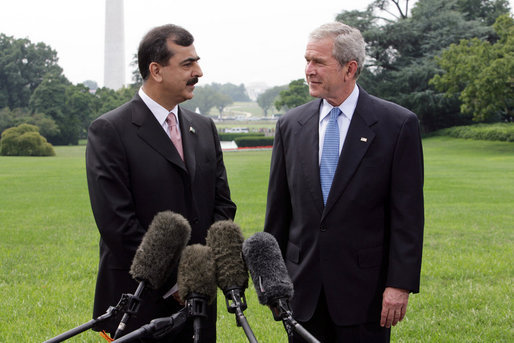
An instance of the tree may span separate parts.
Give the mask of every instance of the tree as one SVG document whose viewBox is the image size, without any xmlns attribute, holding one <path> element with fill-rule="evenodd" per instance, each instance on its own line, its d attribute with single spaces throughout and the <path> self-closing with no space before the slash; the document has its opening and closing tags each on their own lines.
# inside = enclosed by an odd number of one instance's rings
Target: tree
<svg viewBox="0 0 514 343">
<path fill-rule="evenodd" d="M 467 123 L 470 117 L 460 115 L 460 102 L 457 97 L 449 98 L 428 82 L 440 71 L 434 59 L 444 48 L 463 39 L 470 39 L 474 37 L 491 40 L 495 39 L 494 31 L 479 18 L 477 13 L 462 13 L 462 5 L 466 0 L 418 0 L 408 15 L 408 7 L 389 6 L 388 11 L 404 8 L 395 18 L 390 14 L 388 19 L 380 15 L 388 2 L 394 5 L 399 1 L 373 1 L 366 11 L 343 12 L 337 16 L 338 20 L 360 28 L 367 44 L 366 49 L 368 58 L 365 69 L 359 79 L 359 83 L 370 93 L 400 104 L 412 110 L 419 116 L 423 130 L 429 132 L 444 127 Z M 501 7 L 502 0 L 481 0 L 482 5 L 495 4 L 500 11 L 508 11 L 508 7 Z"/>
<path fill-rule="evenodd" d="M 137 88 L 137 89 L 141 87 L 143 83 L 143 80 L 141 74 L 139 70 L 137 53 L 135 53 L 131 62 L 130 65 L 133 69 L 132 74 L 132 78 L 133 84 L 131 84 Z"/>
<path fill-rule="evenodd" d="M 2 132 L 0 143 L 0 154 L 6 156 L 54 156 L 55 153 L 51 144 L 47 143 L 46 139 L 40 135 L 36 126 L 25 124 L 18 125 L 20 126 L 10 128 Z"/>
<path fill-rule="evenodd" d="M 31 114 L 28 110 L 22 109 L 19 108 L 11 111 L 8 107 L 6 107 L 0 110 L 0 133 L 9 128 L 17 126 L 24 123 L 33 125 L 37 126 L 41 135 L 45 137 L 54 136 L 59 135 L 59 129 L 57 125 L 54 120 L 50 117 L 42 113 L 35 113 Z"/>
<path fill-rule="evenodd" d="M 306 103 L 314 99 L 310 96 L 309 91 L 308 85 L 306 84 L 304 79 L 298 79 L 290 82 L 288 88 L 284 90 L 280 91 L 278 99 L 274 103 L 275 108 L 279 109 L 279 110 L 283 108 L 287 110 L 288 109 L 293 108 Z"/>
<path fill-rule="evenodd" d="M 203 86 L 199 86 L 195 88 L 194 94 L 193 98 L 181 104 L 185 108 L 190 109 L 188 110 L 194 111 L 198 110 L 202 114 L 207 115 L 212 107 L 215 106 L 215 98 L 220 94 L 213 89 L 213 88 L 208 85 Z"/>
<path fill-rule="evenodd" d="M 243 83 L 238 86 L 231 83 L 220 84 L 216 83 L 212 83 L 210 86 L 216 91 L 227 96 L 234 101 L 246 102 L 250 100 L 245 87 Z"/>
<path fill-rule="evenodd" d="M 196 87 L 194 93 L 194 97 L 180 105 L 192 111 L 198 111 L 202 114 L 208 114 L 212 107 L 216 107 L 220 113 L 220 118 L 224 108 L 229 104 L 233 103 L 233 99 L 227 94 L 220 91 L 222 88 L 220 84 L 213 83 L 208 85 Z M 230 86 L 227 88 L 231 88 Z"/>
<path fill-rule="evenodd" d="M 435 75 L 431 82 L 439 90 L 444 92 L 449 97 L 457 96 L 461 101 L 461 113 L 472 115 L 475 122 L 488 122 L 502 120 L 512 121 L 514 102 L 514 21 L 508 14 L 499 17 L 494 25 L 495 30 L 500 39 L 495 44 L 475 38 L 462 41 L 458 44 L 453 44 L 442 53 L 441 57 L 436 59 L 444 73 Z"/>
<path fill-rule="evenodd" d="M 501 15 L 506 13 L 506 9 L 509 10 L 509 4 L 508 0 L 497 0 L 493 1 L 475 0 L 457 0 L 457 4 L 460 12 L 464 14 L 467 20 L 478 20 L 489 26 L 489 25 L 493 25 L 497 18 Z"/>
<path fill-rule="evenodd" d="M 63 76 L 52 75 L 48 74 L 32 95 L 30 101 L 30 107 L 33 113 L 43 113 L 53 119 L 57 125 L 59 129 L 58 133 L 47 137 L 51 143 L 61 145 L 78 144 L 78 139 L 86 137 L 87 128 L 92 119 L 91 115 L 97 112 L 98 107 L 97 98 L 90 92 L 88 87 L 83 84 L 73 85 Z"/>
<path fill-rule="evenodd" d="M 24 107 L 28 106 L 31 95 L 43 80 L 46 74 L 62 75 L 62 68 L 57 65 L 57 53 L 48 46 L 43 43 L 34 44 L 27 39 L 17 39 L 0 33 L 0 109 L 7 106 L 11 109 Z"/>
<path fill-rule="evenodd" d="M 225 94 L 221 93 L 218 93 L 214 99 L 214 106 L 218 109 L 219 113 L 219 117 L 221 120 L 223 112 L 223 111 L 226 106 L 233 103 L 231 97 Z"/>
<path fill-rule="evenodd" d="M 281 91 L 287 89 L 287 86 L 275 86 L 265 91 L 257 97 L 257 102 L 264 112 L 264 115 L 267 116 L 268 111 L 273 105 L 275 101 L 279 95 Z"/>
</svg>

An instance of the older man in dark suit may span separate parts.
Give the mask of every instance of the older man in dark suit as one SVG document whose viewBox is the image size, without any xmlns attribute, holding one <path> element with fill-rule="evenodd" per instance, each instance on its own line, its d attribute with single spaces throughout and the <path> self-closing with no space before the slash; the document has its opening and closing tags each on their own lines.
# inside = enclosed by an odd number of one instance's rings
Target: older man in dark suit
<svg viewBox="0 0 514 343">
<path fill-rule="evenodd" d="M 291 110 L 278 120 L 271 164 L 265 230 L 276 236 L 296 291 L 291 305 L 295 318 L 322 342 L 389 342 L 390 328 L 404 318 L 410 292 L 418 292 L 420 274 L 424 219 L 423 198 L 423 159 L 418 120 L 415 114 L 397 105 L 369 95 L 355 83 L 364 64 L 365 44 L 359 30 L 340 23 L 330 23 L 320 27 L 311 34 L 305 53 L 306 65 L 305 73 L 311 95 L 320 98 Z M 300 337 L 292 337 L 291 342 L 304 342 Z"/>
<path fill-rule="evenodd" d="M 101 116 L 92 123 L 89 129 L 86 155 L 87 177 L 93 213 L 100 233 L 100 261 L 94 307 L 94 317 L 104 314 L 109 306 L 116 305 L 122 293 L 134 293 L 137 284 L 128 273 L 134 254 L 154 216 L 159 212 L 167 210 L 182 214 L 190 222 L 192 230 L 190 243 L 204 243 L 208 228 L 216 220 L 234 219 L 236 207 L 231 200 L 222 153 L 215 125 L 211 119 L 181 108 L 178 104 L 193 97 L 194 85 L 203 74 L 198 62 L 199 58 L 193 44 L 193 36 L 183 28 L 173 25 L 165 25 L 151 30 L 141 41 L 138 52 L 139 67 L 144 83 L 136 96 L 129 102 L 116 109 Z M 142 296 L 142 303 L 137 316 L 130 319 L 125 334 L 155 318 L 167 316 L 178 311 L 182 306 L 172 297 L 164 297 L 169 289 L 157 290 L 147 289 Z M 210 308 L 210 319 L 202 338 L 202 342 L 215 342 L 216 304 Z M 114 334 L 118 323 L 112 321 L 97 328 Z M 188 328 L 175 342 L 191 341 L 192 329 Z"/>
</svg>

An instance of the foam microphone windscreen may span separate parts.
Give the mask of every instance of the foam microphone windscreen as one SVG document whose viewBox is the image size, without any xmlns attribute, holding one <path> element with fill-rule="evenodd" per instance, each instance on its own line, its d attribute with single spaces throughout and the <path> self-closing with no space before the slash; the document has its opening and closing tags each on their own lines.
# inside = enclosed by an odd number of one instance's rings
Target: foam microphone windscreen
<svg viewBox="0 0 514 343">
<path fill-rule="evenodd" d="M 212 224 L 208 231 L 206 239 L 207 246 L 212 249 L 214 256 L 216 268 L 216 278 L 218 286 L 224 291 L 235 288 L 244 289 L 248 288 L 248 271 L 242 256 L 242 245 L 244 241 L 244 237 L 239 226 L 230 220 L 223 220 Z"/>
<path fill-rule="evenodd" d="M 140 281 L 145 281 L 154 289 L 158 289 L 164 285 L 173 270 L 176 266 L 183 250 L 190 238 L 191 234 L 191 228 L 188 221 L 181 215 L 170 211 L 163 211 L 155 215 L 136 252 L 131 266 L 130 273 L 135 280 Z"/>
<path fill-rule="evenodd" d="M 272 305 L 277 299 L 284 299 L 288 300 L 293 296 L 294 288 L 283 259 L 280 249 L 276 240 L 271 234 L 264 232 L 258 232 L 253 235 L 244 241 L 242 249 L 244 258 L 250 272 L 258 297 L 260 303 L 264 305 Z"/>
<path fill-rule="evenodd" d="M 195 244 L 186 247 L 183 251 L 180 260 L 178 268 L 178 278 L 177 280 L 179 296 L 182 301 L 186 301 L 190 295 L 201 295 L 206 297 L 208 303 L 212 303 L 216 296 L 216 292 L 217 288 L 216 284 L 215 265 L 213 254 L 210 247 L 199 244 Z"/>
</svg>

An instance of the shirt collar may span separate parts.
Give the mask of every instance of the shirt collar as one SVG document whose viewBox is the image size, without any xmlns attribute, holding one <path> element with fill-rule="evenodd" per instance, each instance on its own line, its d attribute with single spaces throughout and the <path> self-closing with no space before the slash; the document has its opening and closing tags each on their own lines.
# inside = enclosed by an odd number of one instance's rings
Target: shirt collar
<svg viewBox="0 0 514 343">
<path fill-rule="evenodd" d="M 354 112 L 356 107 L 359 95 L 359 89 L 357 85 L 355 85 L 353 90 L 347 98 L 339 107 L 342 112 L 342 114 L 346 117 L 351 121 Z M 321 122 L 330 112 L 334 106 L 330 105 L 324 98 L 320 110 L 320 117 L 319 121 Z"/>
<path fill-rule="evenodd" d="M 167 109 L 166 109 L 147 95 L 143 90 L 141 86 L 138 93 L 143 101 L 154 115 L 160 124 L 162 125 L 165 121 L 169 113 Z M 179 123 L 178 114 L 178 104 L 171 110 L 175 115 L 178 124 Z"/>
</svg>

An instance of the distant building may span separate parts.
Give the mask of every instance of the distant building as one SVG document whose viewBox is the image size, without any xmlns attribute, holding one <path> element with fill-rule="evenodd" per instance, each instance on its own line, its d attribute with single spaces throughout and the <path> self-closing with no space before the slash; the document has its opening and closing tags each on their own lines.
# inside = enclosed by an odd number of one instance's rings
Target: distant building
<svg viewBox="0 0 514 343">
<path fill-rule="evenodd" d="M 261 82 L 254 82 L 246 85 L 245 85 L 248 95 L 252 101 L 256 101 L 257 97 L 270 87 L 265 83 Z"/>
<path fill-rule="evenodd" d="M 106 0 L 105 23 L 105 35 L 104 58 L 104 87 L 116 90 L 122 88 L 125 84 L 125 61 L 124 22 L 124 5 L 123 0 Z"/>
</svg>

